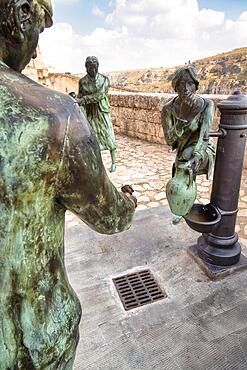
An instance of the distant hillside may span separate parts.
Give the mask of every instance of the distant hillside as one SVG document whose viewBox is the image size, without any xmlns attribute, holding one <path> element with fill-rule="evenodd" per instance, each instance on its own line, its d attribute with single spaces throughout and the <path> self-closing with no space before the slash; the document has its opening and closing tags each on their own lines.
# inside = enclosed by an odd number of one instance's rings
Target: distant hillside
<svg viewBox="0 0 247 370">
<path fill-rule="evenodd" d="M 190 62 L 198 68 L 200 79 L 199 93 L 215 94 L 229 94 L 236 89 L 240 89 L 243 93 L 247 94 L 247 47 L 233 50 L 233 51 L 222 53 L 217 55 L 192 62 Z M 169 93 L 173 92 L 171 85 L 171 80 L 173 74 L 179 66 L 171 68 L 155 68 L 136 70 L 113 72 L 107 73 L 110 79 L 112 89 L 131 91 L 148 92 L 165 92 Z"/>
</svg>

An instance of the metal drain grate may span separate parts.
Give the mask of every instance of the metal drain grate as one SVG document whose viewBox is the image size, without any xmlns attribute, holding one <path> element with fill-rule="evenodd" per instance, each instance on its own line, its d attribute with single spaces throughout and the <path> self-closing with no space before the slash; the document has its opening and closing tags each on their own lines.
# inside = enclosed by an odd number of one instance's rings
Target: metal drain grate
<svg viewBox="0 0 247 370">
<path fill-rule="evenodd" d="M 166 293 L 162 291 L 158 284 L 149 270 L 140 271 L 126 275 L 121 276 L 113 279 L 113 281 L 117 290 L 125 310 L 129 310 L 140 306 L 148 304 L 167 297 Z"/>
</svg>

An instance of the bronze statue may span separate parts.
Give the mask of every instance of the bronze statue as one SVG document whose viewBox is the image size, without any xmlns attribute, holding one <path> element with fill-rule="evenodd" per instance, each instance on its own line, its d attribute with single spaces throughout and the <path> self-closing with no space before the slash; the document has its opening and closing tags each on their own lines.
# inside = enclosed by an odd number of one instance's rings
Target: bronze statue
<svg viewBox="0 0 247 370">
<path fill-rule="evenodd" d="M 115 158 L 116 142 L 111 118 L 110 107 L 108 96 L 109 81 L 108 77 L 98 73 L 99 62 L 95 56 L 88 56 L 85 63 L 87 74 L 79 82 L 79 91 L 77 101 L 86 115 L 90 124 L 94 131 L 101 150 L 110 150 L 112 164 L 111 165 L 110 172 L 114 172 L 116 168 Z"/>
<path fill-rule="evenodd" d="M 199 82 L 196 69 L 192 66 L 185 66 L 176 72 L 172 81 L 172 85 L 178 95 L 164 106 L 162 113 L 162 122 L 166 143 L 176 150 L 176 159 L 174 164 L 172 173 L 173 179 L 168 182 L 167 187 L 167 197 L 171 210 L 175 215 L 182 216 L 188 213 L 192 206 L 196 197 L 196 188 L 195 179 L 196 175 L 203 174 L 210 175 L 213 167 L 215 155 L 215 147 L 214 143 L 211 139 L 207 140 L 207 135 L 210 129 L 214 115 L 214 105 L 212 101 L 197 95 L 195 93 L 198 88 Z"/>
<path fill-rule="evenodd" d="M 117 233 L 130 227 L 135 207 L 135 199 L 125 187 L 124 193 L 119 193 L 108 178 L 101 159 L 100 150 L 94 134 L 75 101 L 69 96 L 47 88 L 33 81 L 20 73 L 29 62 L 35 52 L 40 32 L 52 25 L 52 9 L 50 0 L 0 0 L 0 285 L 0 370 L 12 369 L 29 370 L 33 369 L 72 370 L 78 338 L 78 326 L 81 314 L 80 303 L 68 281 L 64 264 L 64 232 L 65 210 L 70 210 L 96 231 L 107 234 Z"/>
</svg>

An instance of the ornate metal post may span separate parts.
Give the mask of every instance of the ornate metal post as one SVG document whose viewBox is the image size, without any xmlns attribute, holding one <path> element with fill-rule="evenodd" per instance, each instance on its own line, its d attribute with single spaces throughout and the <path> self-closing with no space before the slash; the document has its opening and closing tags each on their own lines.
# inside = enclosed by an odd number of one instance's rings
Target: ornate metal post
<svg viewBox="0 0 247 370">
<path fill-rule="evenodd" d="M 213 133 L 209 133 L 209 136 L 219 136 L 218 141 L 216 158 L 211 199 L 211 205 L 215 206 L 221 215 L 221 219 L 211 232 L 203 234 L 199 238 L 196 246 L 190 247 L 189 252 L 206 271 L 211 278 L 216 278 L 219 271 L 226 272 L 229 267 L 242 268 L 246 263 L 245 257 L 241 258 L 241 247 L 238 241 L 238 235 L 235 231 L 235 227 L 238 208 L 238 202 L 245 148 L 247 131 L 247 97 L 236 91 L 232 96 L 218 104 L 221 116 L 218 134 Z"/>
</svg>

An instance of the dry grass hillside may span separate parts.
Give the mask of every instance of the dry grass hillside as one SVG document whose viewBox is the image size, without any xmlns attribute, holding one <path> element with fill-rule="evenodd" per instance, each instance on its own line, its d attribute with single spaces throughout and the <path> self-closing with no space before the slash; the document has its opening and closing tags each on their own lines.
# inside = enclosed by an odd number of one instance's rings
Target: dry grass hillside
<svg viewBox="0 0 247 370">
<path fill-rule="evenodd" d="M 210 57 L 195 61 L 191 63 L 197 67 L 200 79 L 199 93 L 215 94 L 230 94 L 233 90 L 240 89 L 243 93 L 247 94 L 247 47 L 237 49 Z M 179 66 L 171 68 L 152 68 L 148 69 L 111 72 L 107 74 L 111 81 L 111 85 L 112 89 L 143 92 L 173 92 L 171 86 L 171 80 L 173 74 Z"/>
</svg>

